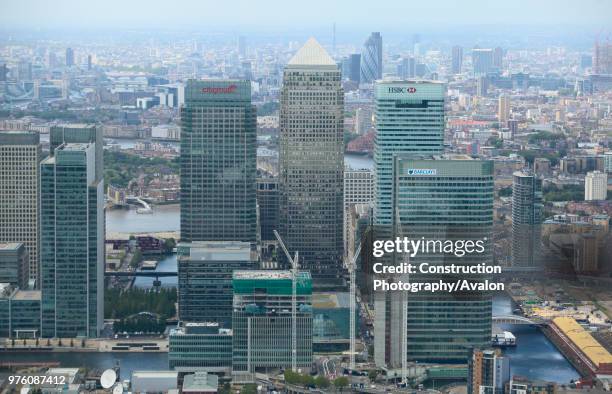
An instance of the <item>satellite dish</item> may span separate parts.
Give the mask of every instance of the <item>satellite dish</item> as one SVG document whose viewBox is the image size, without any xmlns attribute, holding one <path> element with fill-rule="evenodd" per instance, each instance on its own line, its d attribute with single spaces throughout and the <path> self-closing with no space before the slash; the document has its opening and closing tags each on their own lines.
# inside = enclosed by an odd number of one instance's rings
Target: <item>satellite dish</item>
<svg viewBox="0 0 612 394">
<path fill-rule="evenodd" d="M 104 389 L 108 389 L 112 387 L 115 383 L 117 379 L 117 375 L 114 369 L 106 369 L 102 374 L 100 380 L 101 385 Z"/>
<path fill-rule="evenodd" d="M 113 389 L 113 394 L 122 394 L 123 392 L 123 385 L 120 383 L 119 383 L 115 385 Z"/>
</svg>

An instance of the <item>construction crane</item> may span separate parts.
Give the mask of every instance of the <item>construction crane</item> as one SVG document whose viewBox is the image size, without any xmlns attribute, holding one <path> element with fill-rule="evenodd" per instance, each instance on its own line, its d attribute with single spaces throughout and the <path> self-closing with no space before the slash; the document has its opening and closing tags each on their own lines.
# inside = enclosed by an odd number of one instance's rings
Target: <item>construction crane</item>
<svg viewBox="0 0 612 394">
<path fill-rule="evenodd" d="M 294 258 L 291 257 L 282 239 L 277 231 L 273 230 L 274 234 L 292 267 L 291 271 L 292 283 L 292 339 L 291 337 L 292 345 L 291 353 L 292 351 L 292 370 L 297 373 L 297 326 L 296 322 L 297 318 L 297 299 L 296 295 L 297 287 L 296 283 L 298 274 L 298 251 L 295 252 Z"/>
<path fill-rule="evenodd" d="M 356 261 L 359 256 L 361 251 L 362 243 L 360 242 L 351 259 L 347 266 L 350 274 L 350 369 L 351 371 L 355 370 L 356 339 L 355 337 L 356 315 Z"/>
</svg>

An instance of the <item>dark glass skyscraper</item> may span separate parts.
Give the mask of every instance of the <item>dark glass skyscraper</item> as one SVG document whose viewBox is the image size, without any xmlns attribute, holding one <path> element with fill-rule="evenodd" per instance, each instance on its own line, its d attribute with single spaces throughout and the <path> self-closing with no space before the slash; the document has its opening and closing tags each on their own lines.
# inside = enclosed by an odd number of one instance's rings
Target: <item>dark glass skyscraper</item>
<svg viewBox="0 0 612 394">
<path fill-rule="evenodd" d="M 473 160 L 469 155 L 444 155 L 412 155 L 394 158 L 394 192 L 393 207 L 396 214 L 394 227 L 409 239 L 419 239 L 460 242 L 481 240 L 485 246 L 483 252 L 468 254 L 461 257 L 442 253 L 422 253 L 410 258 L 410 264 L 449 265 L 475 266 L 481 264 L 492 265 L 492 250 L 493 202 L 493 161 Z M 490 294 L 479 292 L 430 293 L 420 292 L 407 296 L 407 335 L 406 350 L 408 360 L 466 362 L 468 350 L 473 347 L 485 347 L 490 343 L 492 307 Z M 411 281 L 418 282 L 433 280 L 455 280 L 448 277 L 416 273 L 410 276 Z M 462 275 L 462 279 L 484 280 L 478 276 Z M 399 336 L 396 340 L 391 334 L 391 343 L 399 343 Z"/>
<path fill-rule="evenodd" d="M 226 80 L 188 80 L 185 89 L 185 104 L 181 111 L 181 242 L 204 241 L 233 241 L 256 242 L 256 109 L 251 103 L 250 81 Z"/>
<path fill-rule="evenodd" d="M 41 243 L 42 337 L 97 337 L 103 324 L 104 225 L 103 194 L 103 179 L 95 177 L 96 171 L 95 143 L 71 143 L 62 145 L 54 150 L 54 155 L 41 162 Z"/>
<path fill-rule="evenodd" d="M 534 269 L 542 268 L 540 262 L 541 225 L 543 213 L 542 190 L 542 180 L 534 174 L 529 172 L 518 171 L 513 174 L 512 215 L 512 266 L 517 268 L 528 269 Z"/>
<path fill-rule="evenodd" d="M 310 39 L 296 54 L 285 68 L 280 101 L 280 148 L 279 153 L 280 175 L 280 233 L 291 253 L 299 251 L 301 269 L 310 270 L 316 287 L 339 280 L 342 267 L 343 243 L 343 105 L 344 94 L 341 84 L 341 74 L 335 62 L 314 39 Z"/>
<path fill-rule="evenodd" d="M 249 270 L 257 268 L 257 255 L 248 242 L 204 242 L 180 243 L 178 247 L 179 311 L 180 320 L 192 322 L 215 322 L 224 328 L 231 328 L 232 318 L 232 274 L 234 270 Z"/>
</svg>

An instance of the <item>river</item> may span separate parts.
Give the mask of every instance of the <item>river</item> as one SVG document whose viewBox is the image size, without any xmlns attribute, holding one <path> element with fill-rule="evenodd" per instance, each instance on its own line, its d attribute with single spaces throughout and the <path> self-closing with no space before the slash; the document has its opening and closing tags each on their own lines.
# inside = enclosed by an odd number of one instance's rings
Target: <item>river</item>
<svg viewBox="0 0 612 394">
<path fill-rule="evenodd" d="M 510 358 L 511 374 L 523 376 L 532 379 L 537 379 L 562 383 L 568 383 L 572 380 L 576 380 L 581 377 L 578 373 L 564 357 L 537 327 L 525 325 L 500 325 L 501 329 L 512 332 L 516 336 L 517 346 L 504 348 L 504 354 Z M 495 298 L 493 305 L 493 315 L 511 315 L 513 310 L 511 298 L 504 294 Z"/>
</svg>

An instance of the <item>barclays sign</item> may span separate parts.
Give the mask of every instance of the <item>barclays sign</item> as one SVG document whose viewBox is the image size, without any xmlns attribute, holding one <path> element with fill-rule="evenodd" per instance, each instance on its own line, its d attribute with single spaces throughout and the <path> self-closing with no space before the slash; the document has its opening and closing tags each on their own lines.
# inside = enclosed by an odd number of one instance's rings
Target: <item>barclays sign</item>
<svg viewBox="0 0 612 394">
<path fill-rule="evenodd" d="M 419 176 L 436 175 L 437 171 L 436 169 L 408 169 L 407 172 L 408 175 L 417 176 Z"/>
</svg>

